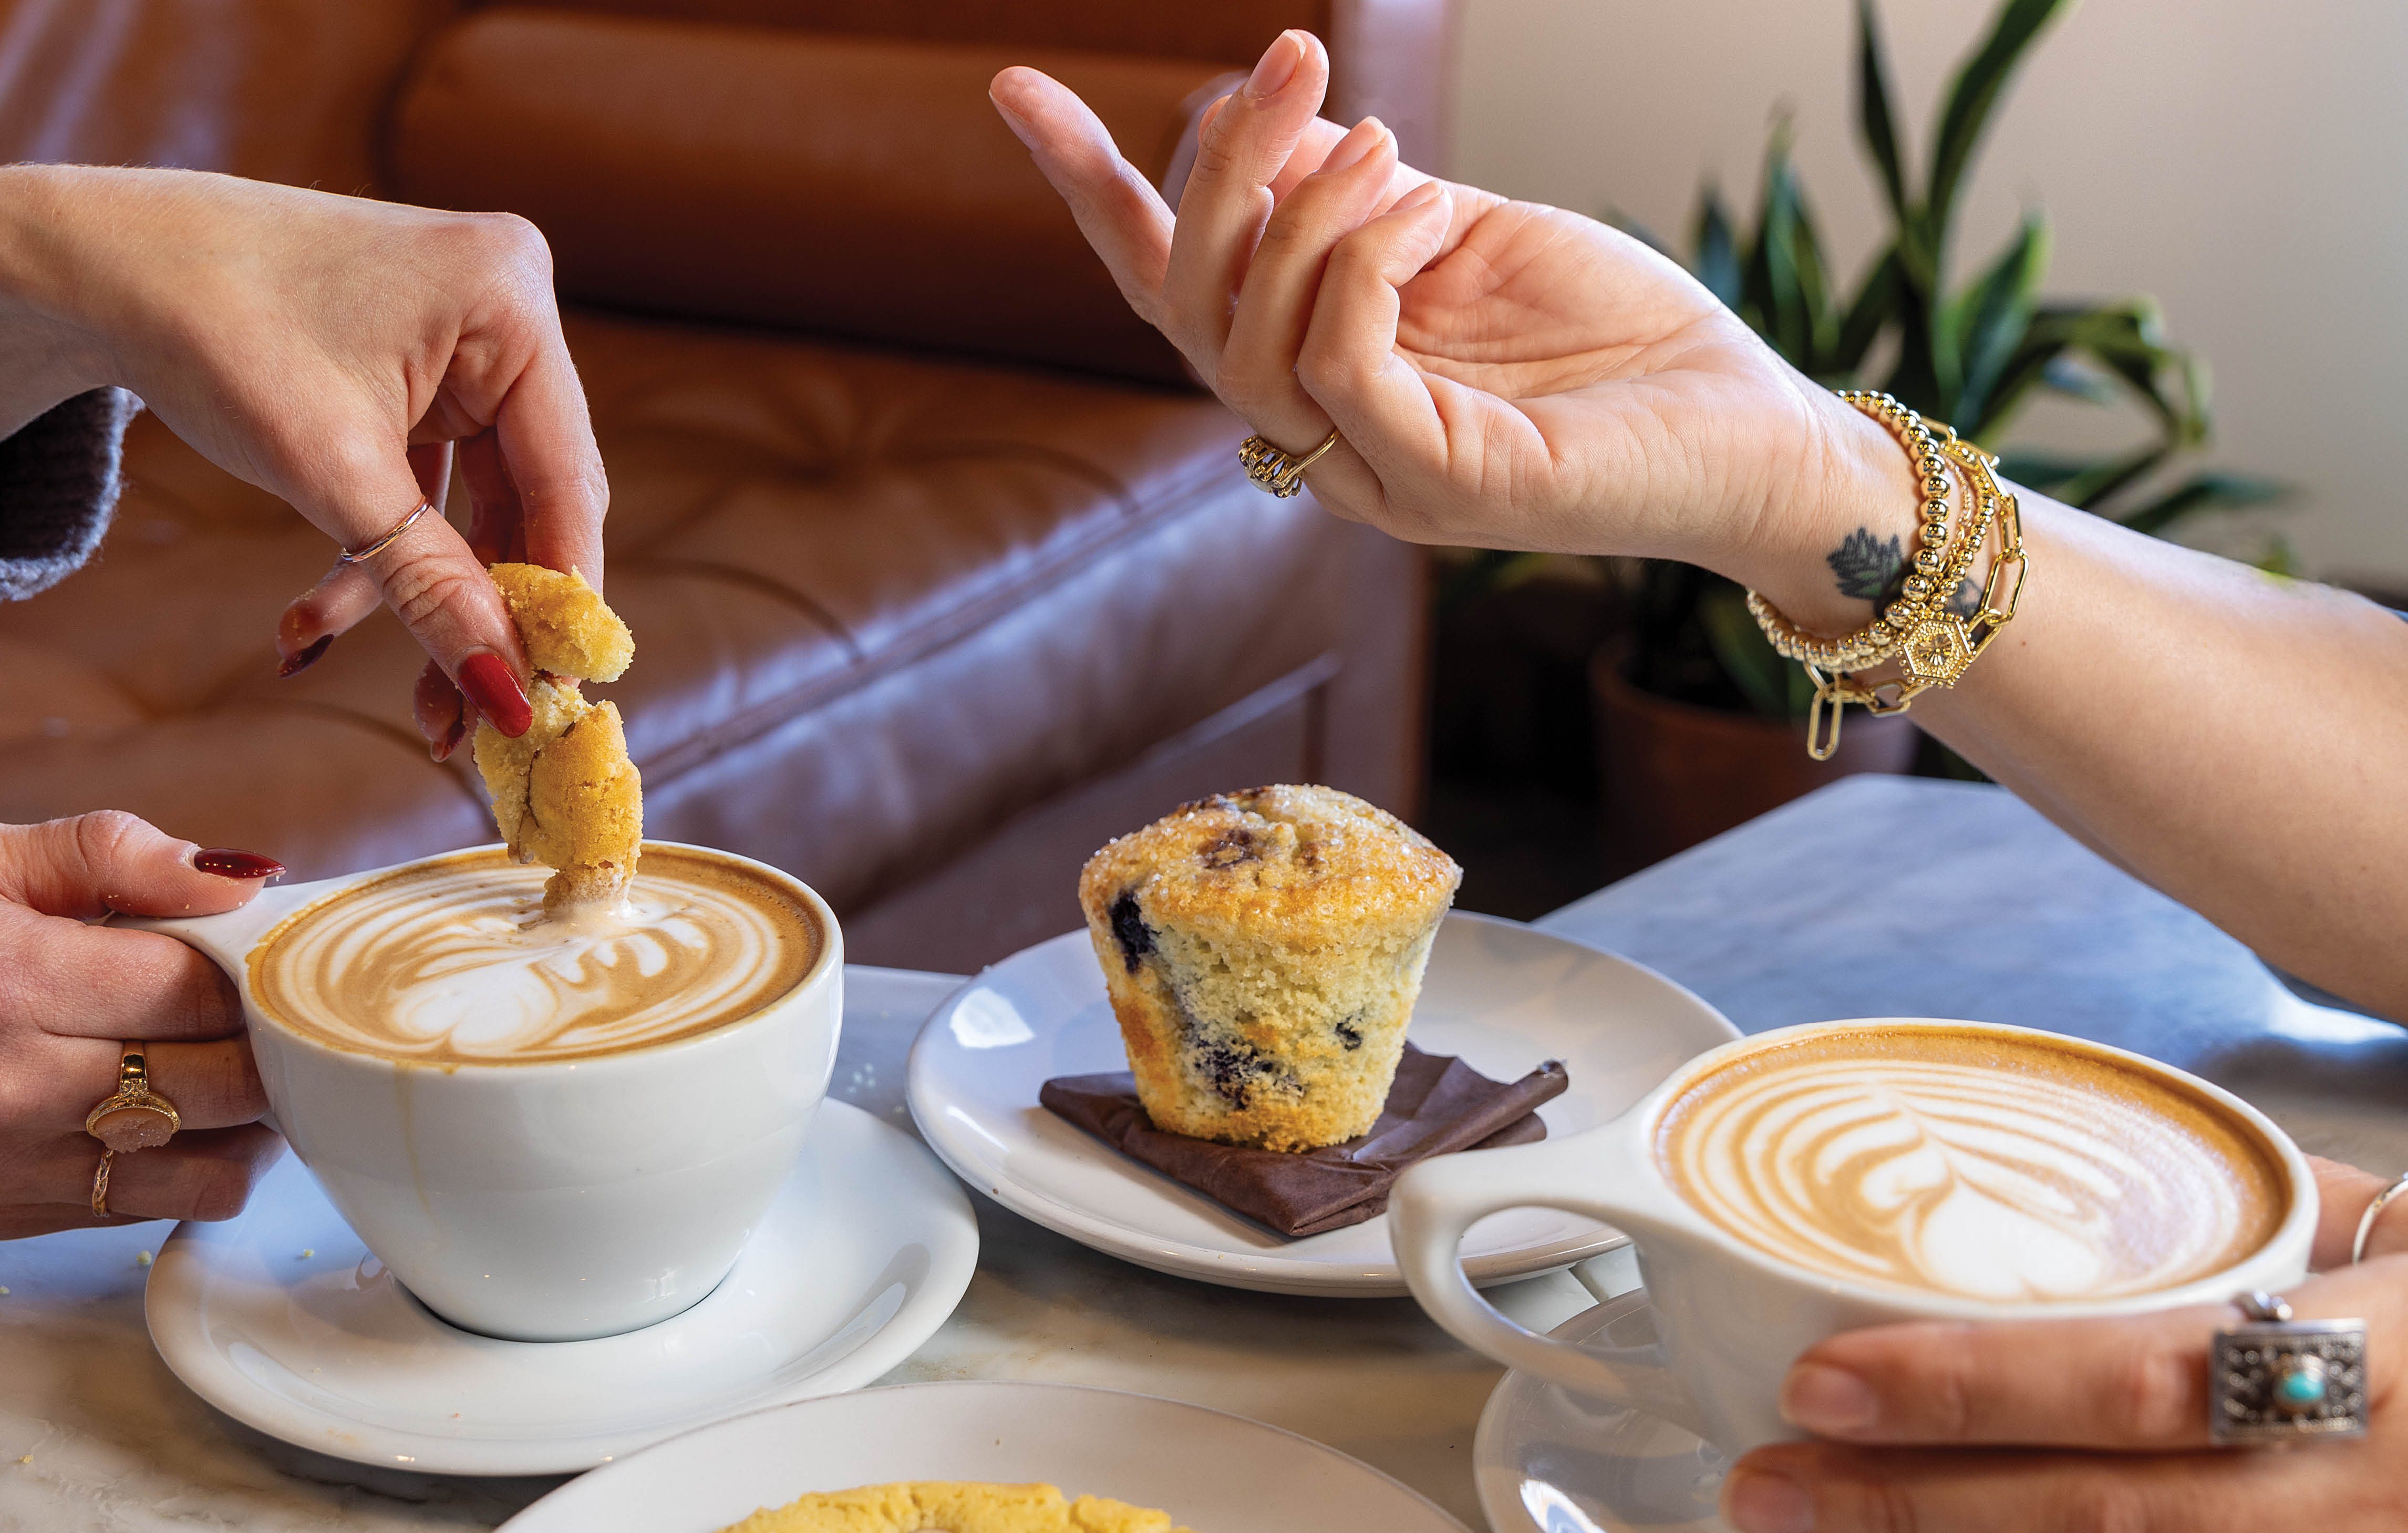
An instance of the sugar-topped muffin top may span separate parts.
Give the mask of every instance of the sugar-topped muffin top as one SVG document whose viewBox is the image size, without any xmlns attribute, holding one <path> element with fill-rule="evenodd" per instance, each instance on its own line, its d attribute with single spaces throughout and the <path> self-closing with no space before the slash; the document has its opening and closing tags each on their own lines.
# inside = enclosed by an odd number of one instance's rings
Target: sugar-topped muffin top
<svg viewBox="0 0 2408 1533">
<path fill-rule="evenodd" d="M 1192 801 L 1148 826 L 1111 841 L 1089 861 L 1082 877 L 1082 900 L 1103 907 L 1132 895 L 1147 917 L 1204 933 L 1278 927 L 1301 943 L 1400 925 L 1419 929 L 1451 900 L 1462 872 L 1445 852 L 1394 816 L 1349 794 L 1322 786 L 1271 785 Z"/>
</svg>

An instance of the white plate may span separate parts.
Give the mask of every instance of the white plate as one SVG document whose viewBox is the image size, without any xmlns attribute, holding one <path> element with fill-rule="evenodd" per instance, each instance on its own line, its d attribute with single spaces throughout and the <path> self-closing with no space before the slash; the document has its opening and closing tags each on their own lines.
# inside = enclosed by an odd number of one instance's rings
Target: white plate
<svg viewBox="0 0 2408 1533">
<path fill-rule="evenodd" d="M 1039 1106 L 1039 1088 L 1050 1077 L 1125 1070 L 1125 1054 L 1087 934 L 1082 930 L 1031 947 L 979 975 L 934 1012 L 915 1040 L 909 1066 L 909 1105 L 927 1141 L 965 1180 L 1019 1213 L 1087 1245 L 1155 1270 L 1244 1288 L 1292 1294 L 1391 1296 L 1407 1292 L 1390 1246 L 1385 1217 L 1300 1239 L 1286 1240 L 1107 1147 Z M 1550 1057 L 1566 1062 L 1570 1089 L 1540 1110 L 1552 1137 L 1579 1132 L 1615 1116 L 1688 1058 L 1739 1036 L 1720 1012 L 1681 986 L 1630 961 L 1514 923 L 1455 912 L 1437 937 L 1410 1035 L 1423 1051 L 1458 1056 L 1494 1079 L 1515 1080 Z M 1465 1266 L 1477 1283 L 1491 1284 L 1562 1268 L 1625 1241 L 1608 1226 L 1555 1211 L 1519 1210 L 1482 1222 L 1464 1242 Z"/>
<path fill-rule="evenodd" d="M 1643 1411 L 1600 1406 L 1514 1370 L 1500 1381 L 1483 1413 L 1474 1443 L 1475 1479 L 1482 1508 L 1494 1533 L 1729 1533 L 1716 1512 L 1716 1499 L 1727 1459 L 1689 1431 Z M 1633 1349 L 1653 1348 L 1657 1335 L 1646 1294 L 1635 1291 L 1575 1316 L 1551 1333 L 1558 1339 Z"/>
<path fill-rule="evenodd" d="M 1058 1384 L 965 1382 L 897 1386 L 765 1411 L 693 1433 L 569 1483 L 504 1525 L 500 1533 L 712 1533 L 765 1506 L 780 1506 L 804 1493 L 915 1479 L 1054 1483 L 1068 1495 L 1094 1494 L 1168 1511 L 1176 1523 L 1208 1533 L 1467 1533 L 1462 1525 L 1417 1493 L 1343 1454 L 1292 1433 L 1205 1408 L 1146 1396 Z"/>
<path fill-rule="evenodd" d="M 975 1217 L 959 1186 L 911 1136 L 838 1101 L 820 1108 L 799 1165 L 725 1282 L 691 1311 L 635 1333 L 579 1342 L 521 1343 L 458 1331 L 424 1310 L 366 1250 L 298 1161 L 287 1158 L 266 1176 L 241 1217 L 220 1225 L 181 1224 L 156 1258 L 145 1293 L 148 1325 L 162 1356 L 187 1386 L 228 1414 L 281 1440 L 337 1457 L 422 1471 L 493 1475 L 580 1470 L 715 1420 L 777 1403 L 859 1388 L 897 1365 L 939 1327 L 965 1292 L 979 1252 Z"/>
</svg>

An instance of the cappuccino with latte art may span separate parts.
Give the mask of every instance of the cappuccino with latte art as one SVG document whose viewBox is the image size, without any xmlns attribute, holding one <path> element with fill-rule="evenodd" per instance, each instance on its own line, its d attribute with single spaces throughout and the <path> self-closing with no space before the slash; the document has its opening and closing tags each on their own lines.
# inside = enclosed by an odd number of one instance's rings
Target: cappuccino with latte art
<svg viewBox="0 0 2408 1533">
<path fill-rule="evenodd" d="M 351 1050 L 435 1065 L 540 1063 L 617 1053 L 692 1037 L 751 1015 L 792 990 L 813 969 L 824 943 L 812 912 L 768 879 L 733 860 L 656 843 L 645 846 L 639 875 L 621 906 L 564 919 L 544 910 L 545 867 L 516 865 L 496 849 L 426 861 L 351 886 L 297 911 L 263 938 L 249 957 L 252 993 L 259 1006 L 298 1034 Z"/>
<path fill-rule="evenodd" d="M 2279 1156 L 2238 1118 L 2200 1095 L 2076 1044 L 1973 1028 L 1827 1030 L 1738 1054 L 1684 1089 L 1659 1119 L 1656 1154 L 1668 1182 L 1708 1221 L 1753 1248 L 1832 1279 L 2013 1305 L 2100 1299 L 2172 1288 L 2233 1266 L 2269 1242 L 2289 1210 Z"/>
</svg>

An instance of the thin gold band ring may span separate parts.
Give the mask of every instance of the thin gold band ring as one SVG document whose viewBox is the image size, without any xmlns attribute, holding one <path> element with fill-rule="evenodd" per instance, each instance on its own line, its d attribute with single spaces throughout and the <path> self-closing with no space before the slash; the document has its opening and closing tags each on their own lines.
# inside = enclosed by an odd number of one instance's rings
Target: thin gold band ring
<svg viewBox="0 0 2408 1533">
<path fill-rule="evenodd" d="M 110 1216 L 107 1204 L 107 1197 L 115 1151 L 104 1148 L 93 1181 L 90 1202 L 92 1211 L 95 1217 L 106 1219 Z"/>
<path fill-rule="evenodd" d="M 381 536 L 356 549 L 344 549 L 338 554 L 337 565 L 356 565 L 373 557 L 393 544 L 423 517 L 436 510 L 432 501 L 422 499 L 417 506 Z"/>
</svg>

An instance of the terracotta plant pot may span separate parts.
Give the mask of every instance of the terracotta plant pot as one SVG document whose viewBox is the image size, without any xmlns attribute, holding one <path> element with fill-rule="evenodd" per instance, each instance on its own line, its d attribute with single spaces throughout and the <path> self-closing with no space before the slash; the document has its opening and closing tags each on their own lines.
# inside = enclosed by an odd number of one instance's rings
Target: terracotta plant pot
<svg viewBox="0 0 2408 1533">
<path fill-rule="evenodd" d="M 1852 708 L 1845 718 L 1839 750 L 1830 761 L 1815 762 L 1805 752 L 1805 724 L 1705 708 L 1644 693 L 1627 681 L 1627 646 L 1600 650 L 1590 667 L 1603 792 L 1602 819 L 1608 871 L 1616 877 L 1663 859 L 1845 775 L 1867 772 L 1905 773 L 1913 765 L 1919 736 L 1905 717 L 1876 718 Z"/>
</svg>

